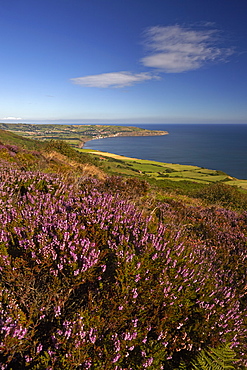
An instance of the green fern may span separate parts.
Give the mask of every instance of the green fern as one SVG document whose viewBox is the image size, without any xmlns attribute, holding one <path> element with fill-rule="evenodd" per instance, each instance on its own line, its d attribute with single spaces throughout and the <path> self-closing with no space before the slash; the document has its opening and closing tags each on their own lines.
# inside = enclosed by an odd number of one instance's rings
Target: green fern
<svg viewBox="0 0 247 370">
<path fill-rule="evenodd" d="M 229 344 L 226 344 L 216 348 L 210 348 L 207 350 L 203 350 L 198 354 L 196 358 L 192 363 L 192 368 L 195 370 L 221 370 L 234 369 L 234 361 L 236 361 L 235 354 L 235 352 L 231 349 Z"/>
<path fill-rule="evenodd" d="M 179 366 L 178 370 L 187 370 L 187 368 L 186 363 L 182 360 L 179 365 Z"/>
</svg>

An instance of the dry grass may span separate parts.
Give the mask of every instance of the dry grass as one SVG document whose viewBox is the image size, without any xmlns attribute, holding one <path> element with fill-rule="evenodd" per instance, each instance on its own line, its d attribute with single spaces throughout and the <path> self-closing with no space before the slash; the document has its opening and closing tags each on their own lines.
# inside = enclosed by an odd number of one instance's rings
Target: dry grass
<svg viewBox="0 0 247 370">
<path fill-rule="evenodd" d="M 67 157 L 55 151 L 51 151 L 53 152 L 45 153 L 43 154 L 46 159 L 50 162 L 54 162 L 62 166 L 65 171 L 69 171 L 73 173 L 78 173 L 82 176 L 90 176 L 95 177 L 101 180 L 105 179 L 106 176 L 104 172 L 95 166 L 91 164 L 82 164 L 70 159 Z"/>
</svg>

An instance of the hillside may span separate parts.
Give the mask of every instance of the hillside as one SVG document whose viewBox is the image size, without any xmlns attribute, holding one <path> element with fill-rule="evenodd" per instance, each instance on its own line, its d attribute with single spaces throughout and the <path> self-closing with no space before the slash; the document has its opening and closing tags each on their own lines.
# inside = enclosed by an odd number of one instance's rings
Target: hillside
<svg viewBox="0 0 247 370">
<path fill-rule="evenodd" d="M 168 186 L 169 183 L 176 182 L 172 187 L 178 187 L 183 186 L 186 182 L 188 185 L 188 189 L 193 187 L 195 183 L 199 185 L 217 183 L 215 182 L 220 182 L 247 190 L 247 180 L 239 180 L 228 175 L 221 171 L 211 170 L 196 166 L 175 164 L 173 163 L 166 163 L 125 157 L 118 155 L 104 152 L 87 150 L 79 150 L 84 153 L 90 153 L 96 158 L 100 156 L 101 161 L 105 162 L 105 167 L 109 166 L 109 172 L 114 173 L 118 173 L 122 175 L 133 176 L 138 176 L 144 178 L 150 182 L 155 182 L 161 186 Z"/>
<path fill-rule="evenodd" d="M 22 124 L 20 123 L 16 124 L 0 123 L 0 129 L 9 131 L 27 138 L 36 139 L 40 141 L 47 140 L 64 140 L 72 146 L 75 147 L 83 147 L 84 143 L 89 140 L 109 137 L 124 136 L 150 136 L 165 135 L 169 133 L 165 131 L 143 129 L 135 127 L 108 125 L 74 125 L 52 124 Z"/>
<path fill-rule="evenodd" d="M 137 162 L 133 168 L 127 160 L 79 151 L 60 141 L 42 143 L 34 149 L 30 145 L 36 143 L 4 132 L 0 140 L 0 221 L 2 226 L 0 236 L 0 313 L 0 364 L 3 369 L 68 370 L 80 369 L 133 370 L 228 368 L 244 369 L 247 365 L 246 293 L 247 279 L 246 261 L 247 225 L 246 208 L 246 193 L 221 181 L 211 182 L 174 181 L 169 178 L 157 179 L 157 172 L 170 175 L 165 165 L 151 176 L 152 168 L 158 164 Z"/>
<path fill-rule="evenodd" d="M 26 147 L 24 148 L 28 149 L 42 148 L 42 143 L 35 140 L 29 138 L 25 138 L 13 132 L 0 129 L 0 141 L 2 141 L 4 143 L 11 145 L 17 145 L 21 147 Z"/>
</svg>

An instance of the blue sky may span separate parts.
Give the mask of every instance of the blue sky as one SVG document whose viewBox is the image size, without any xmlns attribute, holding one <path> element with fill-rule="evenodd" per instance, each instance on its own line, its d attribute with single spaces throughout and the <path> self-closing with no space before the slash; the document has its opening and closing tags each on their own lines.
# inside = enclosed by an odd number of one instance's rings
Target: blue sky
<svg viewBox="0 0 247 370">
<path fill-rule="evenodd" d="M 8 122 L 117 123 L 247 123 L 247 2 L 243 0 L 51 0 L 0 0 L 0 122 Z"/>
</svg>

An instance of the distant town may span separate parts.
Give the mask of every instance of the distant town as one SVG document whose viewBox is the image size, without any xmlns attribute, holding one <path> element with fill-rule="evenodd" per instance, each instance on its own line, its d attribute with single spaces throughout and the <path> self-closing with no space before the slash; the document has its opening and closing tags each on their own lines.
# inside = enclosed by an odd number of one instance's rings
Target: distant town
<svg viewBox="0 0 247 370">
<path fill-rule="evenodd" d="M 72 146 L 82 148 L 85 142 L 90 140 L 118 136 L 150 136 L 165 135 L 169 133 L 166 131 L 148 130 L 130 126 L 96 125 L 81 125 L 45 124 L 31 124 L 19 123 L 15 124 L 11 123 L 0 123 L 0 129 L 10 131 L 25 137 L 40 140 L 64 140 Z"/>
</svg>

